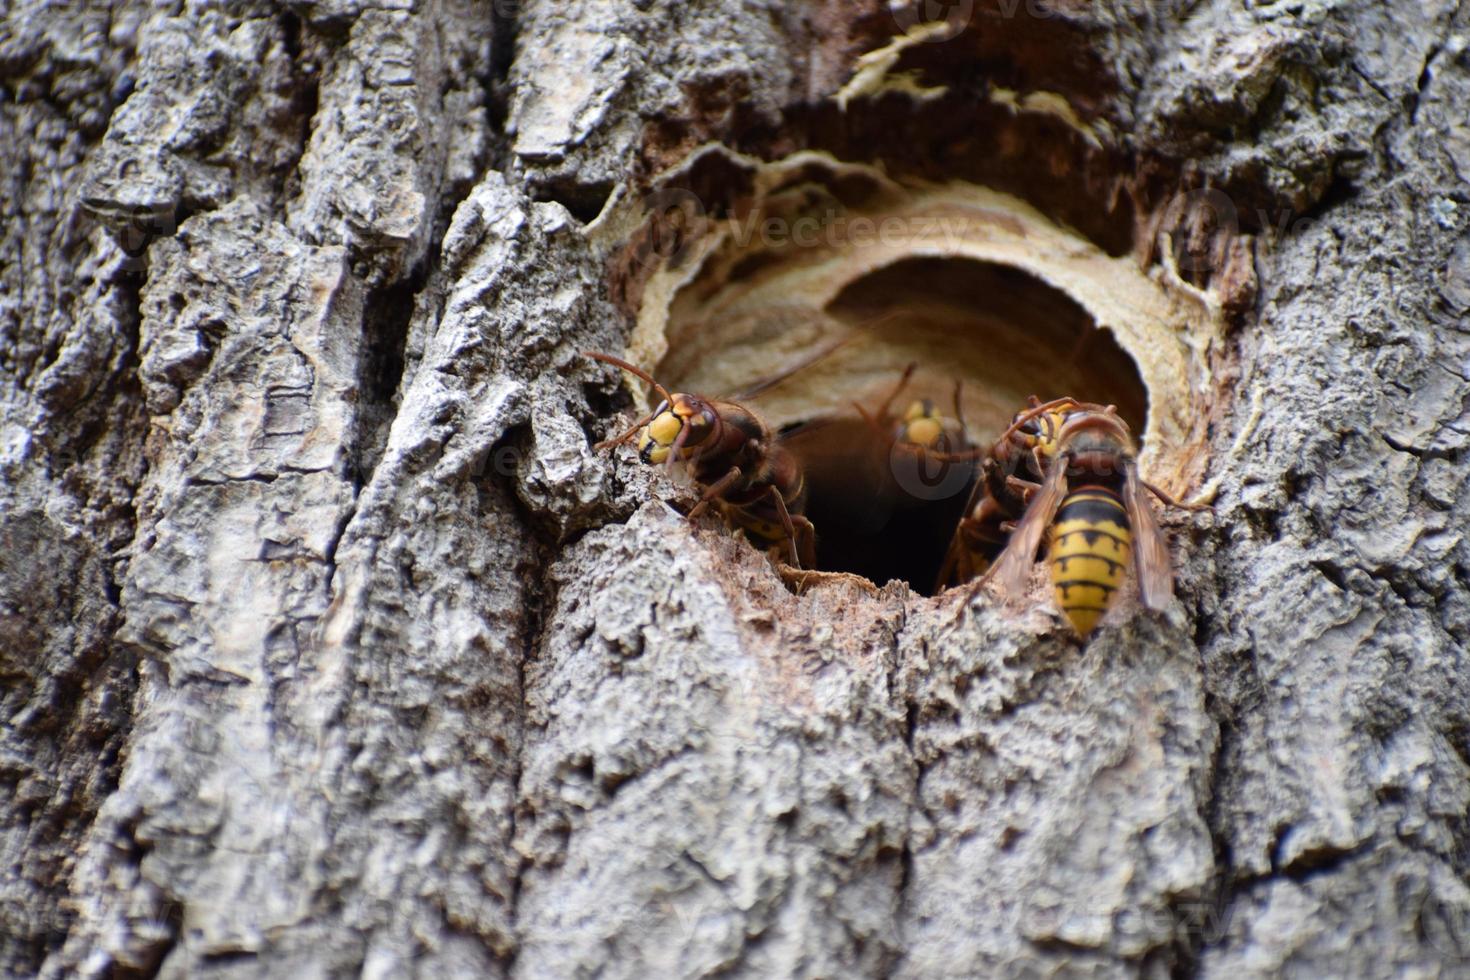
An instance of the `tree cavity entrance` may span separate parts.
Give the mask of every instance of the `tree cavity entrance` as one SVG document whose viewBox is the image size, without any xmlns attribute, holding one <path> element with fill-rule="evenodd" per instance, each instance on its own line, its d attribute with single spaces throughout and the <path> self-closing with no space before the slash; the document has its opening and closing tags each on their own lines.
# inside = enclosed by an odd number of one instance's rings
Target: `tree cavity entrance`
<svg viewBox="0 0 1470 980">
<path fill-rule="evenodd" d="M 918 365 L 909 385 L 889 410 L 899 416 L 914 399 L 929 399 L 951 416 L 955 384 L 961 385 L 963 419 L 971 442 L 987 448 L 1032 395 L 1115 404 L 1140 439 L 1144 475 L 1176 493 L 1185 493 L 1203 475 L 1211 382 L 1209 353 L 1220 343 L 1222 316 L 1210 297 L 1127 256 L 1112 256 L 1017 199 L 975 184 L 904 185 L 868 168 L 805 153 L 773 164 L 750 163 L 750 202 L 722 211 L 696 212 L 678 251 L 639 284 L 642 300 L 629 353 L 671 389 L 731 397 L 774 375 L 784 378 L 748 403 L 789 440 L 819 421 L 827 426 L 817 452 L 843 458 L 882 451 L 883 435 L 864 424 L 855 404 L 874 414 L 910 362 Z M 871 477 L 827 473 L 829 458 L 813 465 L 808 515 L 816 527 L 822 569 L 857 572 L 880 583 L 899 577 L 921 592 L 931 592 L 947 541 L 965 507 L 970 481 L 939 478 L 915 500 L 874 503 Z"/>
</svg>

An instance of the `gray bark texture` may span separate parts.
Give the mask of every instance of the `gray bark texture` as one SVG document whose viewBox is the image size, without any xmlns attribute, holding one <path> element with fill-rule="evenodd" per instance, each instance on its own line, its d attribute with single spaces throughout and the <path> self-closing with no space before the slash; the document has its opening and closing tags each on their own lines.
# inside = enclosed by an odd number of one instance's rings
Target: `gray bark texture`
<svg viewBox="0 0 1470 980">
<path fill-rule="evenodd" d="M 10 0 L 0 26 L 0 974 L 21 976 L 1470 977 L 1470 491 L 1470 13 L 1455 0 L 1112 0 L 956 3 L 959 31 L 924 31 L 905 6 L 872 0 L 504 0 Z M 766 167 L 806 151 L 916 180 L 994 186 L 1158 282 L 1165 273 L 1223 324 L 1183 387 L 1200 408 L 1179 491 L 1215 490 L 1211 512 L 1168 515 L 1178 597 L 1166 613 L 1115 616 L 1085 645 L 1070 641 L 1044 597 L 1010 608 L 986 591 L 940 595 L 830 575 L 797 589 L 714 517 L 688 521 L 668 505 L 692 498 L 662 473 L 591 445 L 628 423 L 627 391 L 578 350 L 626 351 L 662 280 L 638 251 L 641 201 L 673 186 L 713 214 L 737 210 Z M 1202 227 L 1189 201 L 1228 200 L 1232 227 Z"/>
</svg>

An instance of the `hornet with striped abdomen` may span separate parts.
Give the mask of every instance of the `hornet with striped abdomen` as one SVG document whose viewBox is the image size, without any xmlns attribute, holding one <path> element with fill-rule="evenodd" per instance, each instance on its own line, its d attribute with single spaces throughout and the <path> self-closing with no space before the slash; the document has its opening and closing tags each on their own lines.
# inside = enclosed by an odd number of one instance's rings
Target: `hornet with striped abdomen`
<svg viewBox="0 0 1470 980">
<path fill-rule="evenodd" d="M 1021 519 L 1031 498 L 1042 486 L 1066 414 L 1078 405 L 1073 399 L 1059 399 L 1045 406 L 1033 395 L 1026 410 L 1013 416 L 1012 423 L 986 454 L 980 466 L 980 475 L 951 538 L 935 587 L 936 592 L 971 580 L 985 572 L 1001 554 L 1016 523 Z"/>
<path fill-rule="evenodd" d="M 1127 425 L 1112 406 L 1081 403 L 1069 398 L 1034 405 L 1017 416 L 1002 442 L 1037 418 L 1051 419 L 1036 449 L 1035 461 L 1044 467 L 1044 480 L 1032 494 L 1004 549 L 980 582 L 996 581 L 1005 594 L 1020 595 L 1045 534 L 1055 599 L 1079 636 L 1088 637 L 1114 600 L 1131 558 L 1141 602 L 1149 609 L 1163 610 L 1172 596 L 1173 580 L 1167 544 L 1144 490 L 1172 506 L 1198 509 L 1178 502 L 1139 477 L 1137 453 Z"/>
<path fill-rule="evenodd" d="M 666 390 L 647 373 L 628 362 L 608 354 L 584 351 L 584 356 L 621 368 L 650 384 L 662 400 L 653 411 L 617 437 L 597 445 L 601 449 L 622 444 L 637 436 L 638 458 L 648 464 L 683 464 L 703 492 L 688 517 L 695 518 L 714 502 L 728 523 L 764 551 L 784 543 L 792 566 L 810 569 L 814 566 L 815 538 L 812 523 L 801 514 L 806 492 L 802 471 L 796 459 L 781 446 L 761 419 L 738 402 Z"/>
</svg>

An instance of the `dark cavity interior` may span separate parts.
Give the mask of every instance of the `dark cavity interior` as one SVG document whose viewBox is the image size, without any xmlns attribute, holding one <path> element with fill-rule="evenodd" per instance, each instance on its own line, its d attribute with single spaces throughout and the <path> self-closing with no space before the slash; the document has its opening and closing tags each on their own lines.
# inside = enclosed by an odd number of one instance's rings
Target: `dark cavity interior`
<svg viewBox="0 0 1470 980">
<path fill-rule="evenodd" d="M 891 380 L 896 382 L 905 362 L 919 362 L 914 380 L 889 409 L 897 417 L 914 398 L 930 397 L 951 417 L 955 382 L 960 382 L 966 435 L 973 445 L 988 448 L 1031 394 L 1044 400 L 1067 395 L 1083 400 L 1115 405 L 1140 439 L 1147 417 L 1147 393 L 1134 363 L 1106 330 L 1098 330 L 1087 312 L 1059 290 L 1020 270 L 967 260 L 916 258 L 891 265 L 854 282 L 829 305 L 827 313 L 873 335 L 872 341 L 892 364 Z M 879 584 L 899 578 L 920 594 L 931 595 L 955 529 L 967 508 L 979 469 L 976 463 L 932 459 L 905 450 L 853 412 L 786 427 L 781 438 L 803 463 L 809 490 L 806 513 L 816 527 L 818 568 L 860 574 Z M 876 412 L 889 383 L 861 400 L 870 414 Z"/>
</svg>

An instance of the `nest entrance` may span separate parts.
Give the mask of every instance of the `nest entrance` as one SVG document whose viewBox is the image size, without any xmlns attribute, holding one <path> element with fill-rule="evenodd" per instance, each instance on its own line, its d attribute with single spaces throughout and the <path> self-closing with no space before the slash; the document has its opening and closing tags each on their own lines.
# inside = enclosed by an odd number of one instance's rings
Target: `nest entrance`
<svg viewBox="0 0 1470 980">
<path fill-rule="evenodd" d="M 749 208 L 723 216 L 693 215 L 678 253 L 646 279 L 629 353 L 671 389 L 729 397 L 774 374 L 785 379 L 749 402 L 776 430 L 791 433 L 818 419 L 828 426 L 820 452 L 851 458 L 851 473 L 825 459 L 813 467 L 807 515 L 817 528 L 819 567 L 862 574 L 880 584 L 895 577 L 928 594 L 970 490 L 969 474 L 940 474 L 914 498 L 870 506 L 874 483 L 858 473 L 882 437 L 863 425 L 854 403 L 874 412 L 910 362 L 919 366 L 892 411 L 900 415 L 912 399 L 930 399 L 950 416 L 956 382 L 962 387 L 962 417 L 971 443 L 987 448 L 1031 395 L 1115 404 L 1139 439 L 1146 476 L 1181 494 L 1203 471 L 1205 413 L 1198 399 L 1211 388 L 1204 351 L 1220 333 L 1220 312 L 1196 291 L 1142 269 L 1133 256 L 1113 256 L 1014 198 L 975 184 L 901 184 L 867 168 L 806 153 L 792 160 L 754 165 Z"/>
<path fill-rule="evenodd" d="M 805 511 L 816 527 L 818 568 L 860 574 L 879 584 L 899 578 L 920 594 L 931 594 L 954 529 L 964 512 L 978 468 L 967 461 L 922 461 L 895 448 L 853 406 L 875 415 L 910 363 L 918 368 L 888 411 L 899 416 L 912 401 L 929 400 L 947 416 L 960 418 L 972 444 L 987 447 L 1033 394 L 1045 399 L 1064 395 L 1115 404 L 1138 433 L 1145 430 L 1148 394 L 1131 357 L 1077 302 L 1023 270 L 966 259 L 921 257 L 897 261 L 848 283 L 822 310 L 821 329 L 806 342 L 820 359 L 799 368 L 768 394 L 750 399 L 750 406 L 780 422 L 789 447 L 805 465 L 809 494 Z M 699 366 L 727 358 L 745 360 L 761 346 L 759 336 L 705 329 L 681 331 L 660 368 L 660 378 L 677 389 L 710 392 Z M 780 374 L 803 362 L 782 352 L 767 362 L 767 374 Z M 789 331 L 769 336 L 772 347 Z"/>
</svg>

